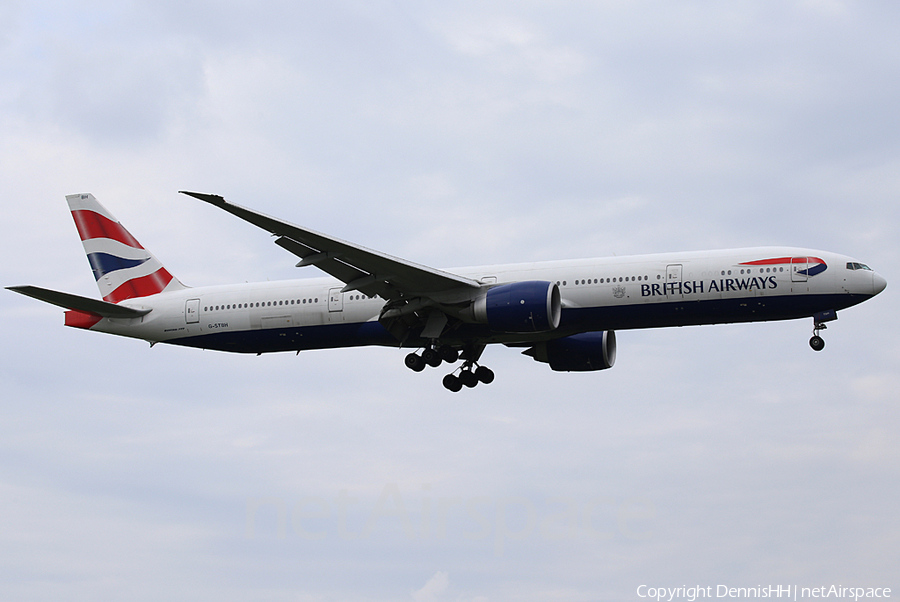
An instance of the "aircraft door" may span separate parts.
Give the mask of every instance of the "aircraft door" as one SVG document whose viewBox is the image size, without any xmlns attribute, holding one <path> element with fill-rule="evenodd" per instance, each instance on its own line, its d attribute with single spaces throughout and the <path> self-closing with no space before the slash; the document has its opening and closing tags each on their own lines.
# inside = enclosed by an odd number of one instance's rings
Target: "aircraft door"
<svg viewBox="0 0 900 602">
<path fill-rule="evenodd" d="M 341 288 L 331 288 L 328 293 L 328 306 L 329 312 L 341 312 L 343 308 L 343 293 L 341 292 Z"/>
<path fill-rule="evenodd" d="M 200 299 L 191 299 L 186 301 L 185 310 L 185 320 L 187 324 L 199 323 L 199 313 Z"/>
<path fill-rule="evenodd" d="M 666 273 L 665 290 L 667 298 L 683 298 L 682 281 L 683 268 L 682 264 L 673 264 L 667 266 Z"/>
<path fill-rule="evenodd" d="M 795 257 L 791 259 L 791 282 L 806 282 L 808 278 L 807 271 L 809 267 L 808 258 L 806 257 Z"/>
</svg>

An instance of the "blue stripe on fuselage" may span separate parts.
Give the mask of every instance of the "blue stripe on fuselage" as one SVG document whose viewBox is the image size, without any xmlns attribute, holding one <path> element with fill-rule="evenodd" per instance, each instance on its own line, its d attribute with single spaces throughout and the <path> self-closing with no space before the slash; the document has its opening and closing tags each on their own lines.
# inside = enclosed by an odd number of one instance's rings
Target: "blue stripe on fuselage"
<svg viewBox="0 0 900 602">
<path fill-rule="evenodd" d="M 564 309 L 558 331 L 579 332 L 594 330 L 619 330 L 763 321 L 776 321 L 811 317 L 818 312 L 829 310 L 841 310 L 869 299 L 871 295 L 835 294 L 803 294 L 795 295 L 738 298 L 697 301 L 686 300 L 670 301 L 659 303 Z"/>
<path fill-rule="evenodd" d="M 297 327 L 218 332 L 195 336 L 172 339 L 164 342 L 198 348 L 245 353 L 262 353 L 375 345 L 390 346 L 397 346 L 398 342 L 379 322 L 366 322 L 362 323 L 342 323 Z"/>
</svg>

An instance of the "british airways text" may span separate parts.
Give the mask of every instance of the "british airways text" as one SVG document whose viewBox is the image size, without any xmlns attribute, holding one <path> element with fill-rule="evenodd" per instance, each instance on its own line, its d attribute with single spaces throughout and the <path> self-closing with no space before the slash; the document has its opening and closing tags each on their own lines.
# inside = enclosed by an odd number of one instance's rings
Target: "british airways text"
<svg viewBox="0 0 900 602">
<path fill-rule="evenodd" d="M 705 292 L 722 292 L 761 289 L 775 289 L 778 285 L 775 276 L 760 278 L 756 277 L 739 279 L 733 278 L 705 281 L 696 281 L 672 282 L 641 285 L 641 296 L 668 296 L 678 294 L 701 294 Z"/>
</svg>

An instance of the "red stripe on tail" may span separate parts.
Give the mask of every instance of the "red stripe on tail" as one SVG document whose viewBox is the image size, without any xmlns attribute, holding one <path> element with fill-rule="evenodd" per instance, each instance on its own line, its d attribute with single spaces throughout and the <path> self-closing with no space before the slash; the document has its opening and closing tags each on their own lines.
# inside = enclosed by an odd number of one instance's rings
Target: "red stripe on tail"
<svg viewBox="0 0 900 602">
<path fill-rule="evenodd" d="M 104 296 L 104 300 L 114 303 L 118 303 L 124 300 L 139 297 L 144 297 L 157 294 L 163 291 L 169 283 L 173 280 L 173 276 L 164 268 L 161 268 L 155 272 L 146 276 L 131 279 L 121 285 L 109 294 Z"/>
<path fill-rule="evenodd" d="M 82 241 L 97 238 L 106 238 L 115 240 L 131 247 L 143 249 L 136 239 L 119 223 L 111 220 L 93 211 L 87 210 L 73 210 L 72 215 Z"/>
</svg>

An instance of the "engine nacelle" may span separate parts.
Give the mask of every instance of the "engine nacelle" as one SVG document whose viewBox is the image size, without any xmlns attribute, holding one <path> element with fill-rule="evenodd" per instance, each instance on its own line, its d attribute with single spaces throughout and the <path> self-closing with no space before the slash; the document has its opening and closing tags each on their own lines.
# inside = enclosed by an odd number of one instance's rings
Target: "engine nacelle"
<svg viewBox="0 0 900 602">
<path fill-rule="evenodd" d="M 614 331 L 604 331 L 583 333 L 540 343 L 524 352 L 540 362 L 548 363 L 553 371 L 593 371 L 611 368 L 615 364 L 616 354 L 616 340 Z"/>
<path fill-rule="evenodd" d="M 485 295 L 476 300 L 472 309 L 475 321 L 488 324 L 494 331 L 513 333 L 528 333 L 552 331 L 558 327 L 561 315 L 561 304 L 559 288 L 554 283 L 543 281 L 525 281 L 500 285 L 490 288 Z"/>
</svg>

